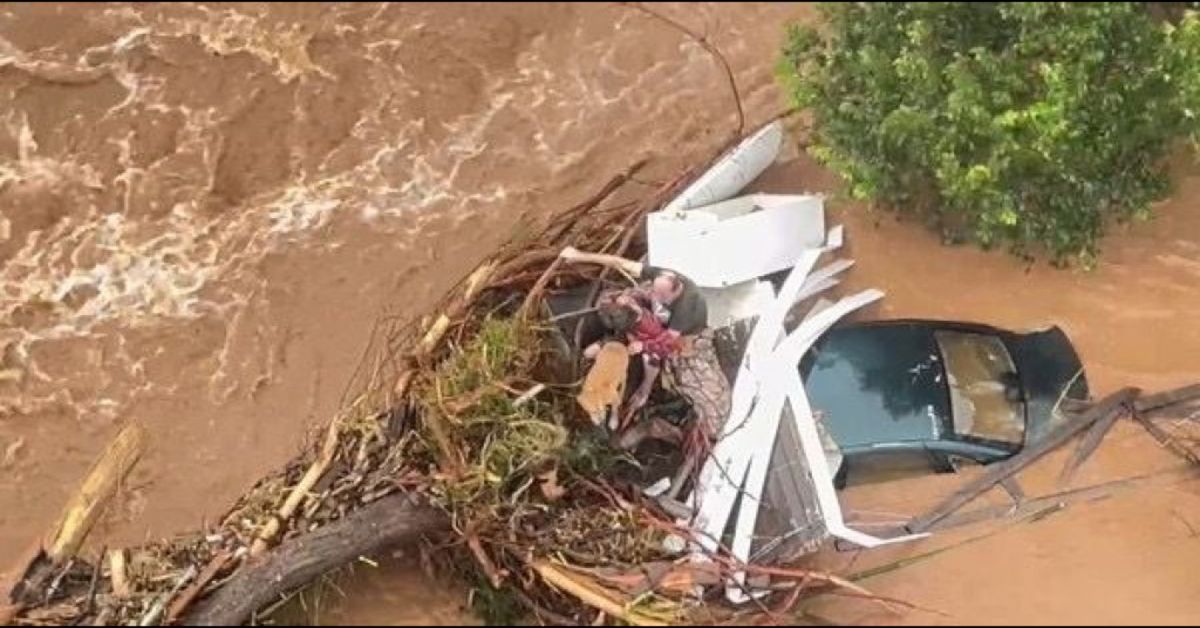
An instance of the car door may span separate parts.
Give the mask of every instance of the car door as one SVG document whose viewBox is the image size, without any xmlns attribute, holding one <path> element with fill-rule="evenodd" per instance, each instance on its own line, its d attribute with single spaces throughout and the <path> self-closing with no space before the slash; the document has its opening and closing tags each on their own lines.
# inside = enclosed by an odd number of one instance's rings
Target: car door
<svg viewBox="0 0 1200 628">
<path fill-rule="evenodd" d="M 843 464 L 835 479 L 835 484 L 839 489 L 854 485 L 870 484 L 929 474 L 936 470 L 936 460 L 929 450 L 920 442 L 883 445 L 846 452 Z"/>
<path fill-rule="evenodd" d="M 928 441 L 925 446 L 932 460 L 933 467 L 936 471 L 944 473 L 957 471 L 963 461 L 973 464 L 985 465 L 990 464 L 1011 456 L 1013 452 L 962 441 L 950 440 Z"/>
</svg>

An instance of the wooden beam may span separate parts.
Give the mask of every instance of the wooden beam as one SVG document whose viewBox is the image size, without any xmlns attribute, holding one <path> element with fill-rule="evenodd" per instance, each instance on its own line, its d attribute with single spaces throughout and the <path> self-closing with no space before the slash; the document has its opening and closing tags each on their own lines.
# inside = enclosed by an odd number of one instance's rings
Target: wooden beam
<svg viewBox="0 0 1200 628">
<path fill-rule="evenodd" d="M 1056 505 L 1068 506 L 1073 504 L 1104 499 L 1124 491 L 1151 486 L 1166 485 L 1200 479 L 1200 469 L 1190 465 L 1154 472 L 1028 498 L 1018 505 L 1005 505 L 987 506 L 950 515 L 930 528 L 937 531 L 989 521 L 1009 519 L 1026 515 Z"/>
<path fill-rule="evenodd" d="M 1066 486 L 1073 478 L 1075 474 L 1082 465 L 1094 452 L 1122 414 L 1118 412 L 1109 412 L 1109 413 L 1095 421 L 1081 440 L 1072 456 L 1064 466 L 1059 478 L 1059 487 Z"/>
<path fill-rule="evenodd" d="M 1200 398 L 1200 384 L 1194 384 L 1138 398 L 1134 405 L 1136 413 L 1144 413 L 1180 403 Z"/>
<path fill-rule="evenodd" d="M 1138 393 L 1136 388 L 1125 388 L 1103 399 L 1082 415 L 1073 418 L 1050 433 L 1043 440 L 1028 446 L 1016 455 L 987 469 L 983 475 L 968 483 L 929 512 L 914 519 L 906 527 L 912 534 L 926 532 L 934 525 L 1007 478 L 1012 476 L 1061 446 L 1072 438 L 1098 421 L 1107 418 L 1109 414 L 1121 412 L 1124 407 L 1131 403 Z"/>
<path fill-rule="evenodd" d="M 1023 489 L 1017 480 L 1011 476 L 1000 481 L 1000 484 L 1010 496 L 1014 503 L 1019 505 L 1021 503 L 1026 499 L 1026 495 Z"/>
</svg>

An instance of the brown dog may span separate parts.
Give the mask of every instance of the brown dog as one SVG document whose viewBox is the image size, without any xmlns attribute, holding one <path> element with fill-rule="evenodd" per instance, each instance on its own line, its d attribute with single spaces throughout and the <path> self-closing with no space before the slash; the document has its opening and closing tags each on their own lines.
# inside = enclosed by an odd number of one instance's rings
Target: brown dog
<svg viewBox="0 0 1200 628">
<path fill-rule="evenodd" d="M 624 398 L 630 356 L 626 345 L 618 342 L 607 342 L 601 348 L 585 380 L 581 391 L 576 398 L 578 403 L 585 411 L 596 426 L 602 425 L 606 419 L 618 416 L 620 406 Z"/>
</svg>

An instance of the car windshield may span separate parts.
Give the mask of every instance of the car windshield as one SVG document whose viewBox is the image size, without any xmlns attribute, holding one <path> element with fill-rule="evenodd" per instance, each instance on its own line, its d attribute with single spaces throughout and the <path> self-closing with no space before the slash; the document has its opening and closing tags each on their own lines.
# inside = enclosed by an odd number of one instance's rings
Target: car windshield
<svg viewBox="0 0 1200 628">
<path fill-rule="evenodd" d="M 989 335 L 941 330 L 935 333 L 935 338 L 944 358 L 950 393 L 954 429 L 958 436 L 1018 446 L 1023 443 L 1025 431 L 1024 411 L 1018 395 L 1013 395 L 1007 387 L 1018 385 L 1015 378 L 1016 370 L 1012 359 L 1000 338 Z"/>
</svg>

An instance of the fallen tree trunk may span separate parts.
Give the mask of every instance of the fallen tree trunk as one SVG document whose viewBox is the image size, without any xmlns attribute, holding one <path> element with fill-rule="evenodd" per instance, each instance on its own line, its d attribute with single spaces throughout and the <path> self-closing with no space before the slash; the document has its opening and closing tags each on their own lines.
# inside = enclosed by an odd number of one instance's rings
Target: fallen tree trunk
<svg viewBox="0 0 1200 628">
<path fill-rule="evenodd" d="M 200 602 L 184 619 L 184 625 L 205 626 L 246 624 L 257 610 L 277 600 L 284 594 L 304 586 L 318 577 L 363 555 L 375 553 L 390 547 L 419 540 L 423 536 L 448 531 L 448 523 L 444 514 L 420 498 L 407 494 L 393 494 L 362 508 L 343 519 L 310 533 L 285 542 L 259 560 L 243 566 L 234 577 L 209 598 Z"/>
</svg>

